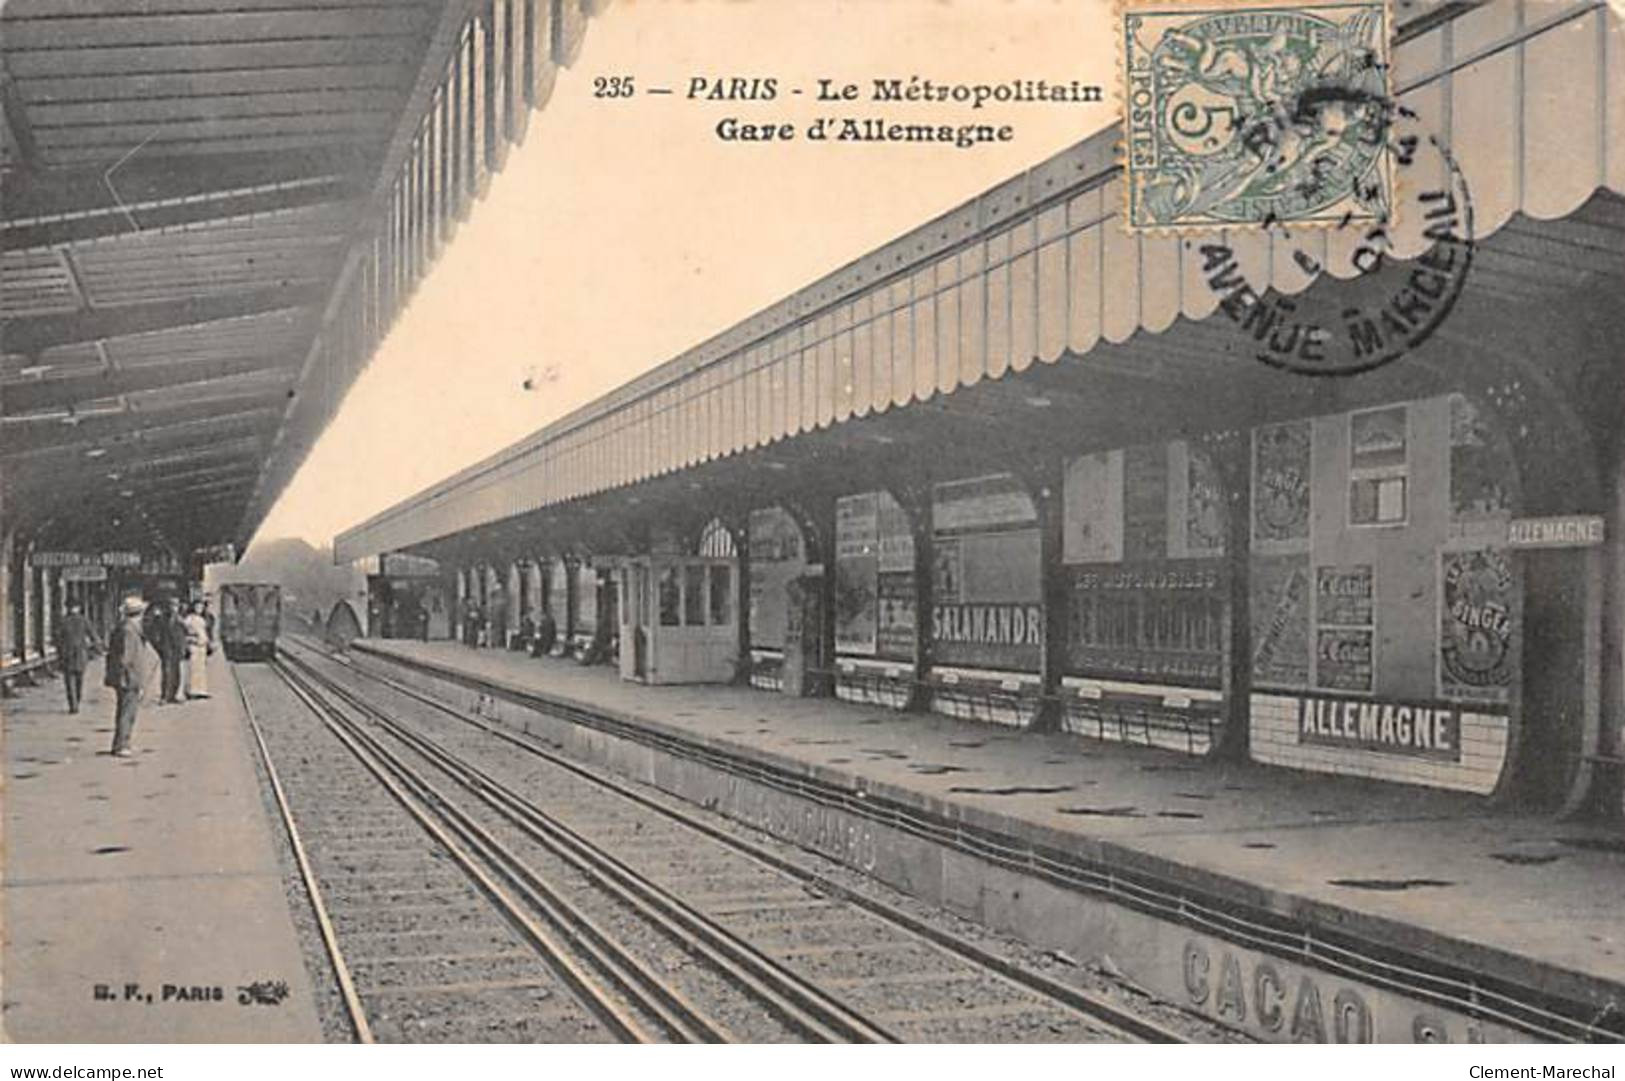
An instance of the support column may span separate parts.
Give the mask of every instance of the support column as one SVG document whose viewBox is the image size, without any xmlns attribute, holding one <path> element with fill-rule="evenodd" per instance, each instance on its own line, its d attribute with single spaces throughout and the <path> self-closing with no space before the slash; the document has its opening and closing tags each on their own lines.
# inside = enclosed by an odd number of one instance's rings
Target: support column
<svg viewBox="0 0 1625 1081">
<path fill-rule="evenodd" d="M 1212 462 L 1223 484 L 1226 509 L 1224 564 L 1225 611 L 1223 615 L 1221 684 L 1223 727 L 1210 756 L 1230 761 L 1244 761 L 1249 757 L 1252 660 L 1250 589 L 1251 508 L 1250 431 L 1213 433 L 1195 442 Z"/>
<path fill-rule="evenodd" d="M 749 685 L 752 671 L 750 602 L 750 532 L 749 527 L 750 509 L 745 507 L 724 515 L 722 520 L 732 536 L 736 552 L 736 590 L 735 605 L 738 630 L 738 650 L 733 683 L 737 685 Z"/>
<path fill-rule="evenodd" d="M 809 565 L 815 555 L 822 572 L 815 578 L 809 572 L 791 592 L 789 616 L 792 628 L 800 622 L 799 645 L 786 641 L 784 689 L 788 694 L 815 697 L 829 697 L 834 695 L 835 633 L 835 573 L 834 562 L 836 519 L 834 495 L 823 491 L 814 491 L 799 499 L 784 499 L 779 502 L 796 520 L 802 532 Z M 800 674 L 792 673 L 792 652 L 800 650 Z M 808 615 L 817 615 L 817 626 L 809 628 L 805 625 Z M 810 599 L 805 590 L 813 591 Z"/>
<path fill-rule="evenodd" d="M 48 652 L 54 644 L 55 636 L 56 615 L 61 604 L 59 575 L 60 571 L 54 568 L 45 568 L 41 572 L 41 654 Z"/>
<path fill-rule="evenodd" d="M 560 626 L 560 635 L 566 655 L 577 629 L 578 612 L 577 579 L 580 569 L 580 558 L 572 553 L 567 553 L 562 557 L 565 571 L 565 609 L 564 618 Z"/>
<path fill-rule="evenodd" d="M 1061 730 L 1063 721 L 1061 702 L 1062 678 L 1066 664 L 1066 643 L 1070 601 L 1069 584 L 1062 561 L 1063 535 L 1063 487 L 1064 467 L 1057 457 L 1047 464 L 1044 481 L 1032 491 L 1038 517 L 1041 599 L 1040 701 L 1030 726 L 1037 732 L 1056 732 Z"/>
<path fill-rule="evenodd" d="M 15 621 L 13 609 L 14 595 L 14 562 L 15 532 L 7 529 L 0 537 L 0 658 L 9 658 L 15 654 Z"/>
<path fill-rule="evenodd" d="M 1600 566 L 1592 576 L 1600 586 L 1600 701 L 1601 729 L 1596 750 L 1599 769 L 1594 770 L 1593 804 L 1598 813 L 1613 816 L 1625 811 L 1625 719 L 1620 716 L 1625 704 L 1625 452 L 1616 447 L 1613 474 L 1605 492 L 1605 545 L 1594 554 Z"/>
<path fill-rule="evenodd" d="M 905 711 L 924 712 L 930 708 L 929 684 L 932 666 L 932 617 L 935 569 L 934 530 L 931 483 L 922 480 L 896 485 L 890 489 L 892 495 L 908 516 L 914 552 L 915 645 L 910 691 Z"/>
<path fill-rule="evenodd" d="M 27 660 L 37 652 L 39 646 L 36 608 L 38 603 L 36 583 L 37 570 L 30 565 L 25 551 L 21 569 L 22 582 L 23 624 L 20 639 L 21 648 L 19 652 L 20 659 Z"/>
<path fill-rule="evenodd" d="M 836 670 L 835 606 L 837 601 L 835 568 L 836 534 L 836 501 L 833 495 L 820 495 L 811 508 L 814 515 L 813 524 L 818 536 L 822 574 L 818 582 L 818 611 L 820 616 L 817 632 L 817 663 L 820 675 L 812 682 L 814 697 L 835 697 Z"/>
<path fill-rule="evenodd" d="M 1039 732 L 1059 731 L 1061 726 L 1060 699 L 1062 675 L 1066 664 L 1065 647 L 1070 596 L 1062 562 L 1065 459 L 1056 453 L 1035 453 L 1011 472 L 1025 484 L 1036 511 L 1039 546 L 1041 633 L 1039 673 L 1040 698 L 1028 727 Z"/>
</svg>

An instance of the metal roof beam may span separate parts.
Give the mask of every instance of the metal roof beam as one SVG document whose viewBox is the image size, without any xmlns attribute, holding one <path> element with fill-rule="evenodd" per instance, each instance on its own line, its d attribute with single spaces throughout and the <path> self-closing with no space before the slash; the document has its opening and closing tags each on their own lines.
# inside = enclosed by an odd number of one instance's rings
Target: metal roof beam
<svg viewBox="0 0 1625 1081">
<path fill-rule="evenodd" d="M 279 368 L 291 368 L 288 357 L 249 357 L 175 363 L 156 363 L 110 370 L 78 372 L 62 377 L 0 383 L 0 417 L 37 409 L 71 405 L 128 393 L 168 388 L 181 388 Z"/>
<path fill-rule="evenodd" d="M 59 456 L 59 460 L 43 462 L 35 468 L 8 477 L 8 492 L 53 487 L 66 483 L 76 483 L 116 474 L 123 478 L 132 479 L 173 468 L 187 468 L 204 463 L 244 460 L 254 460 L 257 466 L 265 441 L 256 437 L 241 437 L 222 442 L 217 438 L 196 439 L 179 447 L 154 448 L 138 443 L 123 444 L 116 452 L 106 452 L 96 455 Z"/>
<path fill-rule="evenodd" d="M 365 159 L 354 146 L 299 151 L 167 156 L 144 153 L 119 166 L 110 189 L 106 164 L 19 171 L 0 180 L 0 213 L 5 223 L 31 223 L 36 219 L 99 213 L 117 209 L 121 203 L 137 206 L 174 200 L 218 198 L 222 193 L 343 176 L 355 177 L 363 172 Z"/>
<path fill-rule="evenodd" d="M 269 406 L 143 428 L 139 427 L 111 434 L 101 431 L 90 433 L 84 438 L 64 440 L 27 450 L 0 451 L 0 464 L 55 460 L 67 456 L 82 455 L 88 460 L 110 460 L 113 456 L 135 451 L 178 451 L 222 439 L 250 436 L 268 444 L 277 412 Z M 16 470 L 5 472 L 7 481 L 16 475 Z"/>
<path fill-rule="evenodd" d="M 48 348 L 171 329 L 318 304 L 326 297 L 326 290 L 313 285 L 301 284 L 246 291 L 240 293 L 94 309 L 70 314 L 30 316 L 0 321 L 0 334 L 7 352 L 35 355 Z"/>
<path fill-rule="evenodd" d="M 0 462 L 22 457 L 31 453 L 67 447 L 90 448 L 108 439 L 120 436 L 132 436 L 145 440 L 152 434 L 141 430 L 153 420 L 150 415 L 137 412 L 125 412 L 97 418 L 85 418 L 74 424 L 59 424 L 42 431 L 7 433 L 4 450 L 0 450 Z M 223 424 L 253 415 L 261 422 L 276 414 L 274 410 L 263 398 L 250 398 L 243 401 L 256 403 L 223 412 L 218 402 L 205 402 L 179 408 L 165 419 L 180 427 L 189 423 L 200 425 Z"/>
<path fill-rule="evenodd" d="M 0 56 L 0 121 L 3 125 L 7 143 L 15 149 L 16 160 L 13 164 L 23 168 L 30 168 L 38 159 L 38 152 L 31 127 L 24 113 L 23 102 L 13 79 L 6 69 L 4 58 Z"/>
<path fill-rule="evenodd" d="M 359 195 L 359 188 L 348 178 L 335 176 L 268 186 L 223 191 L 134 205 L 118 203 L 110 198 L 105 206 L 70 217 L 61 217 L 28 224 L 0 226 L 0 251 L 18 251 L 115 236 L 282 210 L 351 202 Z"/>
</svg>

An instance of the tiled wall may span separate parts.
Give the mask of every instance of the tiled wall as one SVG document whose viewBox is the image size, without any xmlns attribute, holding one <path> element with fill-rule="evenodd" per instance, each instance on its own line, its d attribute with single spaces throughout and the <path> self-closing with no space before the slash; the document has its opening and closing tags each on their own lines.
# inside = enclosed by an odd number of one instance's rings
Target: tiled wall
<svg viewBox="0 0 1625 1081">
<path fill-rule="evenodd" d="M 1251 757 L 1256 761 L 1293 768 L 1368 777 L 1374 779 L 1464 791 L 1483 795 L 1491 793 L 1505 765 L 1508 741 L 1508 722 L 1506 717 L 1463 709 L 1460 715 L 1460 760 L 1445 761 L 1300 742 L 1297 698 L 1256 692 L 1251 698 Z"/>
</svg>

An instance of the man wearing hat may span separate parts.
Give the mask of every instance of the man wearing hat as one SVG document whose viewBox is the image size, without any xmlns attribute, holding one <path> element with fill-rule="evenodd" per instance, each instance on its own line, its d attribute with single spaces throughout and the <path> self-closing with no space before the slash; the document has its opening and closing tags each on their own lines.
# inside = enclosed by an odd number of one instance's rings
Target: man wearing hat
<svg viewBox="0 0 1625 1081">
<path fill-rule="evenodd" d="M 114 756 L 126 758 L 133 756 L 128 746 L 135 723 L 146 673 L 141 618 L 145 605 L 139 597 L 131 596 L 124 599 L 123 618 L 110 637 L 104 681 L 105 685 L 115 690 L 117 699 L 114 736 L 111 752 Z"/>
<path fill-rule="evenodd" d="M 96 645 L 94 633 L 77 600 L 71 599 L 66 602 L 66 613 L 57 621 L 56 632 L 59 664 L 62 671 L 69 713 L 78 713 L 82 693 L 84 672 L 88 664 L 90 654 Z"/>
</svg>

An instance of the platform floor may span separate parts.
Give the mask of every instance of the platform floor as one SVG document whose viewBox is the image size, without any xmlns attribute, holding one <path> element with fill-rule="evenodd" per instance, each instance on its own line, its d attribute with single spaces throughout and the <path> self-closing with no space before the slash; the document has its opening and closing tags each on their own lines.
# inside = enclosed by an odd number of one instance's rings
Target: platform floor
<svg viewBox="0 0 1625 1081">
<path fill-rule="evenodd" d="M 1226 883 L 1274 911 L 1307 915 L 1445 960 L 1556 990 L 1572 975 L 1625 992 L 1625 848 L 1620 831 L 1489 809 L 1479 800 L 1457 794 L 1245 764 L 1215 764 L 1168 752 L 1027 732 L 933 716 L 727 686 L 649 687 L 620 680 L 613 670 L 450 643 L 370 640 L 360 644 L 662 727 L 729 750 L 794 764 L 855 788 L 909 797 L 912 802 L 1049 844 L 1059 837 L 1077 850 L 1178 872 L 1191 881 Z"/>
<path fill-rule="evenodd" d="M 283 887 L 282 875 L 251 759 L 252 743 L 227 663 L 216 654 L 209 673 L 212 698 L 157 707 L 154 692 L 142 706 L 128 759 L 111 758 L 112 692 L 100 686 L 100 660 L 86 674 L 86 700 L 79 715 L 68 715 L 61 680 L 53 678 L 0 703 L 4 764 L 3 963 L 0 968 L 2 1038 L 18 1042 L 319 1042 L 321 1032 Z M 286 983 L 289 994 L 277 1005 L 239 1005 L 239 989 L 257 982 Z"/>
</svg>

